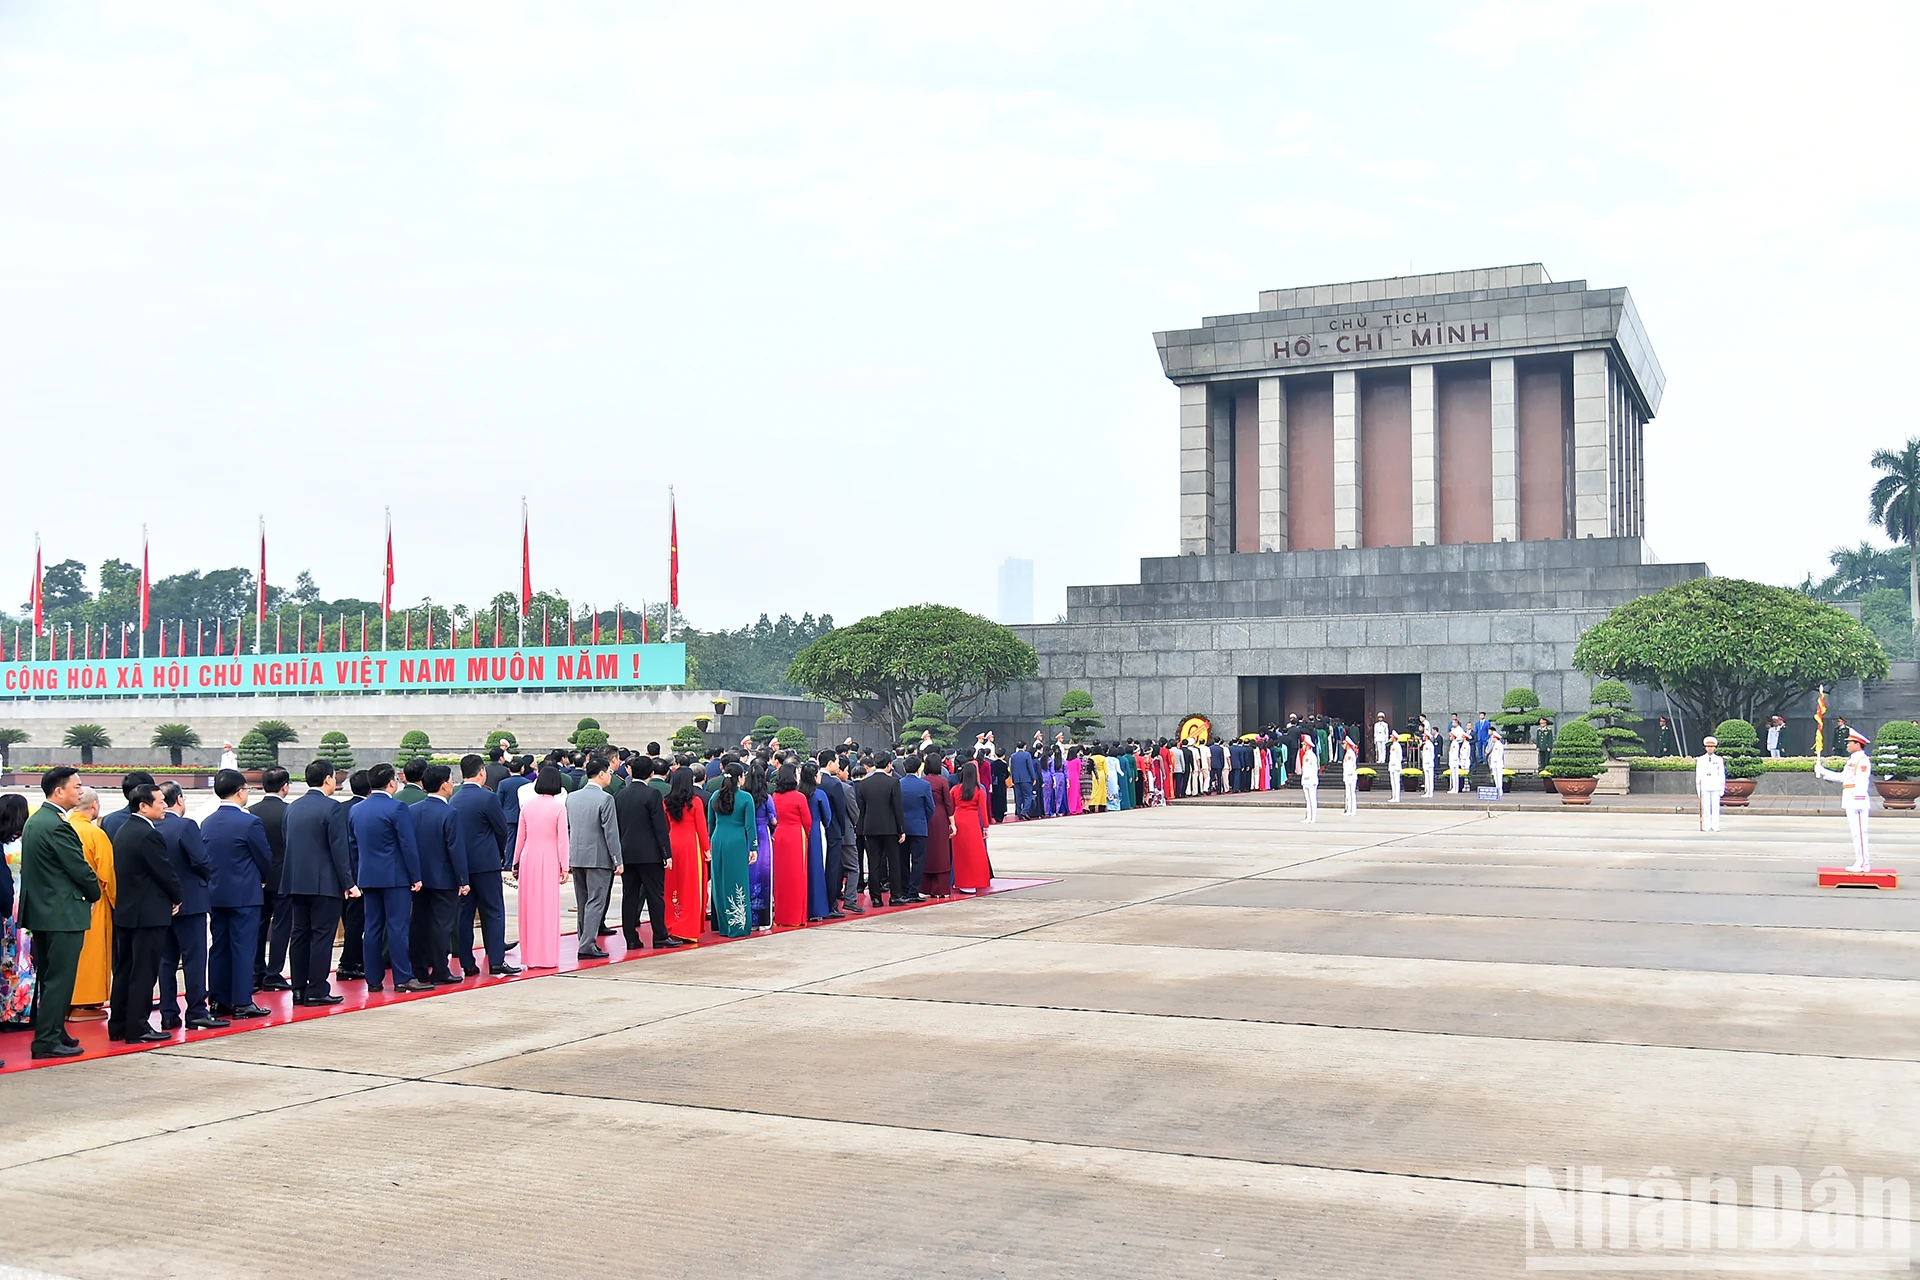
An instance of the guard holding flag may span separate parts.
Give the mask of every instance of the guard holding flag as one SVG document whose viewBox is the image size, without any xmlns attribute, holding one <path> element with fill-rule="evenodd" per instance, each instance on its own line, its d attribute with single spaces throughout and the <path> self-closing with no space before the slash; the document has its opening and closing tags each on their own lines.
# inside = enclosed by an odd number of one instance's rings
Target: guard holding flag
<svg viewBox="0 0 1920 1280">
<path fill-rule="evenodd" d="M 1870 801 L 1871 763 L 1866 751 L 1867 739 L 1856 730 L 1848 730 L 1848 757 L 1846 765 L 1839 771 L 1828 770 L 1816 751 L 1814 770 L 1818 778 L 1842 783 L 1842 809 L 1847 822 L 1855 853 L 1854 862 L 1845 870 L 1856 874 L 1872 870 L 1868 828 Z M 1816 744 L 1821 735 L 1816 728 Z"/>
</svg>

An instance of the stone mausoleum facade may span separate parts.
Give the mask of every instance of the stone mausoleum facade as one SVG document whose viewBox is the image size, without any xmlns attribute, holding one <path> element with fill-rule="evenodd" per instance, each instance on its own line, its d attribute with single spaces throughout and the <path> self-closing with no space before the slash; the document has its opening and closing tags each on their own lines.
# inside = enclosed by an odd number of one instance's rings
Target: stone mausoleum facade
<svg viewBox="0 0 1920 1280">
<path fill-rule="evenodd" d="M 1258 309 L 1155 335 L 1164 371 L 1179 391 L 1180 555 L 1143 560 L 1139 584 L 1069 588 L 1066 622 L 1017 629 L 1039 652 L 1039 677 L 1001 695 L 987 720 L 1001 732 L 1027 736 L 1069 687 L 1088 689 L 1114 736 L 1168 736 L 1187 713 L 1207 714 L 1219 732 L 1243 733 L 1296 712 L 1363 720 L 1495 710 L 1508 688 L 1530 685 L 1552 710 L 1585 710 L 1591 681 L 1571 668 L 1576 639 L 1616 605 L 1708 572 L 1704 564 L 1653 564 L 1644 544 L 1644 443 L 1665 379 L 1627 290 L 1550 279 L 1539 264 L 1262 291 Z"/>
</svg>

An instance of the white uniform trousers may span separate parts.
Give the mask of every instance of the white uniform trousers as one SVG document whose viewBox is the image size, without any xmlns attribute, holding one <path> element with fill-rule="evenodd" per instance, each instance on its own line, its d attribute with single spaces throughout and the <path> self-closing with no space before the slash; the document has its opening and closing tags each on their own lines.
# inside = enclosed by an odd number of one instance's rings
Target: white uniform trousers
<svg viewBox="0 0 1920 1280">
<path fill-rule="evenodd" d="M 1718 792 L 1702 791 L 1699 795 L 1701 814 L 1701 831 L 1716 832 L 1721 831 L 1721 806 L 1722 794 Z"/>
<path fill-rule="evenodd" d="M 1847 869 L 1854 872 L 1864 872 L 1872 869 L 1868 830 L 1869 810 L 1864 804 L 1858 807 L 1848 805 L 1844 810 L 1855 854 L 1854 863 Z"/>
<path fill-rule="evenodd" d="M 1358 782 L 1357 778 L 1349 777 L 1343 779 L 1345 795 L 1345 813 L 1351 815 L 1357 813 L 1357 800 Z"/>
<path fill-rule="evenodd" d="M 1302 788 L 1305 799 L 1306 813 L 1303 822 L 1310 823 L 1317 821 L 1317 782 L 1303 782 Z"/>
</svg>

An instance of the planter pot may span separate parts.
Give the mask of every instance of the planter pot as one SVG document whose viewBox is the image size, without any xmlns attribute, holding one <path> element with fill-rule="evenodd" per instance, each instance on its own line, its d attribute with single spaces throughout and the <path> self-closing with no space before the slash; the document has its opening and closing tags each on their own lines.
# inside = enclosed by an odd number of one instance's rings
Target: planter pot
<svg viewBox="0 0 1920 1280">
<path fill-rule="evenodd" d="M 1357 779 L 1357 790 L 1363 792 L 1372 790 L 1375 779 L 1373 775 L 1360 775 Z"/>
<path fill-rule="evenodd" d="M 1721 802 L 1723 807 L 1746 807 L 1757 783 L 1757 779 L 1727 778 L 1725 784 L 1725 790 Z"/>
<path fill-rule="evenodd" d="M 1589 805 L 1599 779 L 1589 778 L 1580 779 L 1572 778 L 1552 779 L 1561 798 L 1564 805 Z"/>
<path fill-rule="evenodd" d="M 1519 772 L 1535 773 L 1540 766 L 1538 746 L 1532 743 L 1510 743 L 1506 748 L 1506 767 Z"/>
<path fill-rule="evenodd" d="M 1873 782 L 1873 789 L 1882 797 L 1884 808 L 1910 810 L 1915 808 L 1916 797 L 1920 797 L 1920 779 L 1900 780 L 1876 778 Z"/>
<path fill-rule="evenodd" d="M 1555 779 L 1550 776 L 1541 776 L 1539 780 L 1541 784 L 1542 791 L 1550 794 L 1556 791 Z"/>
<path fill-rule="evenodd" d="M 1614 759 L 1607 762 L 1604 773 L 1595 780 L 1595 793 L 1603 795 L 1625 795 L 1629 794 L 1631 777 L 1629 761 L 1623 759 Z"/>
</svg>

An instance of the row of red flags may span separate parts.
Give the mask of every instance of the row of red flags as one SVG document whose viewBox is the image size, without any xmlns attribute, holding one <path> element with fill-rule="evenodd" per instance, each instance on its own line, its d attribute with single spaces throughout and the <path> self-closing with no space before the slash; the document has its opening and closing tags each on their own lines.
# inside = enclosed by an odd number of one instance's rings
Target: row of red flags
<svg viewBox="0 0 1920 1280">
<path fill-rule="evenodd" d="M 527 509 L 523 499 L 522 522 L 522 569 L 519 611 L 522 619 L 531 619 L 533 590 L 530 533 Z M 36 534 L 34 571 L 29 594 L 33 636 L 46 635 L 42 551 Z M 380 621 L 391 621 L 396 574 L 391 513 L 386 519 L 384 563 Z M 145 528 L 138 588 L 139 627 L 132 634 L 141 636 L 150 629 L 150 553 Z M 267 543 L 263 517 L 259 528 L 259 566 L 257 575 L 256 628 L 263 634 L 267 617 Z M 669 614 L 679 606 L 678 579 L 677 504 L 670 491 Z M 177 622 L 174 656 L 181 656 L 185 643 L 183 619 Z M 214 627 L 214 656 L 222 656 L 224 621 Z M 80 652 L 83 657 L 95 656 L 88 623 Z M 495 606 L 494 643 L 500 645 L 503 638 L 501 611 Z M 343 613 L 339 626 L 339 651 L 346 652 L 346 619 Z M 592 620 L 592 644 L 600 643 L 600 617 L 596 611 Z M 480 619 L 476 613 L 472 621 L 472 647 L 479 647 Z M 427 610 L 425 647 L 432 648 L 432 610 Z M 167 626 L 163 623 L 159 631 L 161 656 L 167 656 Z M 362 614 L 360 648 L 367 650 L 367 616 Z M 108 657 L 109 638 L 103 630 L 98 657 Z M 542 645 L 549 642 L 549 622 L 542 611 Z M 69 625 L 66 647 L 68 659 L 74 657 L 74 639 Z M 294 652 L 304 652 L 304 616 Z M 647 643 L 647 623 L 644 608 L 640 617 L 642 643 Z M 120 656 L 126 656 L 128 626 L 122 628 Z M 275 653 L 281 652 L 280 623 L 276 617 Z M 569 616 L 567 644 L 575 644 L 573 619 Z M 236 618 L 235 653 L 241 648 L 240 622 Z M 617 605 L 615 634 L 619 637 L 622 611 Z M 411 611 L 403 611 L 410 640 Z M 21 657 L 19 638 L 16 633 L 14 658 Z"/>
</svg>

